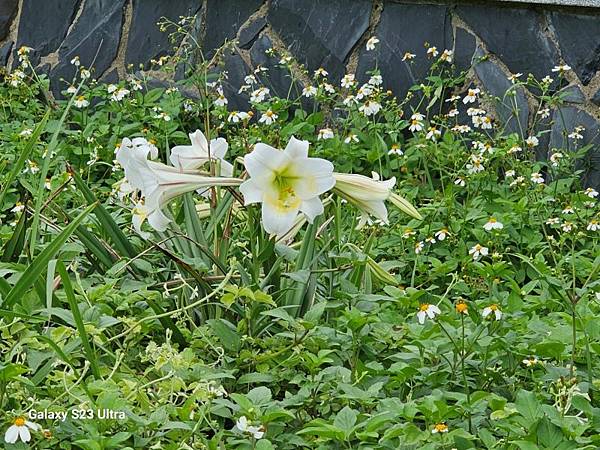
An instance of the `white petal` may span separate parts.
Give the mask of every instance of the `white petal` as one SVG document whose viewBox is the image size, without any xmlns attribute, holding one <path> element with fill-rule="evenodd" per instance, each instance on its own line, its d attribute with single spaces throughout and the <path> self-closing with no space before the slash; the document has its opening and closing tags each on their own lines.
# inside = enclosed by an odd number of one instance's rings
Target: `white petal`
<svg viewBox="0 0 600 450">
<path fill-rule="evenodd" d="M 417 313 L 417 317 L 420 324 L 424 324 L 426 316 L 426 313 L 424 311 L 420 311 Z"/>
<path fill-rule="evenodd" d="M 241 416 L 236 422 L 236 426 L 240 431 L 244 432 L 247 430 L 248 426 L 247 418 L 245 416 Z"/>
<path fill-rule="evenodd" d="M 283 152 L 265 144 L 261 143 L 257 143 L 253 151 L 244 157 L 244 165 L 250 177 L 258 179 L 256 181 L 260 183 L 265 183 L 269 181 L 272 176 L 273 172 L 278 170 L 282 166 L 289 160 Z"/>
<path fill-rule="evenodd" d="M 427 316 L 431 319 L 435 318 L 435 313 L 433 309 L 433 305 L 429 305 L 428 309 L 426 311 Z"/>
<path fill-rule="evenodd" d="M 441 314 L 441 311 L 437 305 L 430 305 L 429 309 L 433 311 L 436 314 Z"/>
<path fill-rule="evenodd" d="M 41 429 L 41 426 L 35 423 L 29 421 L 25 421 L 25 425 L 31 429 L 35 431 L 37 431 Z"/>
<path fill-rule="evenodd" d="M 222 158 L 219 162 L 220 166 L 220 176 L 228 177 L 232 177 L 233 175 L 233 165 L 227 161 L 223 159 Z"/>
<path fill-rule="evenodd" d="M 303 201 L 300 207 L 300 211 L 305 214 L 309 223 L 312 223 L 315 217 L 323 213 L 324 211 L 324 207 L 320 198 L 318 197 L 314 197 L 310 199 Z"/>
<path fill-rule="evenodd" d="M 285 149 L 286 154 L 287 154 L 292 158 L 308 158 L 309 141 L 299 140 L 292 136 L 289 141 Z"/>
<path fill-rule="evenodd" d="M 190 133 L 189 136 L 192 146 L 196 147 L 197 151 L 207 155 L 208 150 L 208 143 L 206 138 L 204 134 L 200 130 L 196 130 L 194 133 Z"/>
<path fill-rule="evenodd" d="M 270 202 L 266 201 L 262 203 L 262 216 L 263 226 L 266 232 L 277 236 L 281 236 L 291 229 L 299 212 L 299 208 L 280 209 L 270 203 Z"/>
<path fill-rule="evenodd" d="M 487 317 L 492 311 L 491 308 L 487 307 L 486 306 L 483 310 L 482 315 L 483 317 Z"/>
<path fill-rule="evenodd" d="M 308 158 L 306 159 L 294 161 L 294 166 L 287 171 L 296 177 L 293 181 L 293 187 L 299 197 L 305 200 L 328 191 L 334 186 L 336 182 L 333 176 L 333 164 L 326 160 L 318 158 Z"/>
<path fill-rule="evenodd" d="M 253 179 L 249 179 L 242 183 L 239 188 L 244 198 L 244 203 L 246 206 L 253 203 L 258 203 L 263 201 L 263 192 L 258 185 Z"/>
<path fill-rule="evenodd" d="M 223 159 L 228 149 L 228 145 L 227 141 L 223 138 L 217 138 L 211 140 L 210 147 L 210 154 L 211 158 L 216 159 Z"/>
<path fill-rule="evenodd" d="M 23 427 L 19 427 L 18 426 L 20 439 L 24 442 L 29 442 L 31 439 L 31 435 L 28 428 L 25 426 L 21 426 Z"/>
<path fill-rule="evenodd" d="M 15 425 L 11 425 L 7 430 L 5 434 L 4 439 L 7 443 L 14 443 L 17 441 L 19 434 L 19 429 L 20 428 Z"/>
<path fill-rule="evenodd" d="M 502 313 L 499 309 L 495 310 L 495 316 L 497 320 L 500 320 L 502 317 Z"/>
<path fill-rule="evenodd" d="M 161 232 L 166 230 L 171 220 L 159 209 L 155 209 L 149 214 L 148 219 L 148 223 L 156 230 Z"/>
<path fill-rule="evenodd" d="M 181 170 L 191 170 L 199 167 L 208 161 L 207 155 L 200 154 L 195 146 L 176 146 L 171 149 L 170 161 L 173 166 Z"/>
</svg>

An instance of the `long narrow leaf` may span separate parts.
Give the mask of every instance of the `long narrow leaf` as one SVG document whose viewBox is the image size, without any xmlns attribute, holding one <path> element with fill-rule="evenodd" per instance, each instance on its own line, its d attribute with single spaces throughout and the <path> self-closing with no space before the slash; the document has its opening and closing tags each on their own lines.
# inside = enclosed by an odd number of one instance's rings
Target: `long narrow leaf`
<svg viewBox="0 0 600 450">
<path fill-rule="evenodd" d="M 95 352 L 91 345 L 91 342 L 87 334 L 83 320 L 68 273 L 62 261 L 58 261 L 56 264 L 56 268 L 61 278 L 65 292 L 76 326 L 80 338 L 87 358 L 90 363 L 92 372 L 96 379 L 100 379 L 100 373 Z"/>
<path fill-rule="evenodd" d="M 13 287 L 4 300 L 3 306 L 11 306 L 26 293 L 28 289 L 32 286 L 47 267 L 48 263 L 60 249 L 75 230 L 83 221 L 88 215 L 98 205 L 94 204 L 88 207 L 58 234 L 38 256 L 33 261 L 27 268 Z"/>
<path fill-rule="evenodd" d="M 94 212 L 95 215 L 104 229 L 108 234 L 115 246 L 117 251 L 121 253 L 121 255 L 131 258 L 135 257 L 138 253 L 121 229 L 102 205 L 98 205 Z M 69 170 L 77 187 L 83 195 L 88 203 L 91 204 L 98 202 L 98 199 L 76 171 L 69 167 Z"/>
</svg>

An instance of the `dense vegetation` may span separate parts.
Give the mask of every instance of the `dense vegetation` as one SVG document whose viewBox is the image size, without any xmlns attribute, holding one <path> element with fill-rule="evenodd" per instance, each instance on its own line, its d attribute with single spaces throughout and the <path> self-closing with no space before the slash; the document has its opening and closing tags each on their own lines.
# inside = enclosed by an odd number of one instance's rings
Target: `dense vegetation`
<svg viewBox="0 0 600 450">
<path fill-rule="evenodd" d="M 26 49 L 20 50 L 22 65 L 0 81 L 0 140 L 1 150 L 0 405 L 7 449 L 298 449 L 592 449 L 600 447 L 599 371 L 600 229 L 597 190 L 581 185 L 581 160 L 590 150 L 577 130 L 568 135 L 570 149 L 540 149 L 548 122 L 511 135 L 486 107 L 501 102 L 514 107 L 511 92 L 497 100 L 474 88 L 463 90 L 464 74 L 454 74 L 451 52 L 431 48 L 408 58 L 431 58 L 431 75 L 400 101 L 384 89 L 376 69 L 363 84 L 350 74 L 334 85 L 324 69 L 305 75 L 300 98 L 275 98 L 267 87 L 269 74 L 258 68 L 240 89 L 252 99 L 248 111 L 231 111 L 221 87 L 227 80 L 212 62 L 199 63 L 180 87 L 150 89 L 147 79 L 133 77 L 116 85 L 99 84 L 83 66 L 60 101 L 49 98 L 46 79 L 31 72 Z M 552 81 L 513 76 L 514 89 L 528 83 L 537 94 L 538 116 L 543 120 L 562 103 L 554 88 L 568 67 L 559 66 Z M 313 196 L 301 198 L 299 182 L 322 173 L 323 189 L 301 186 Z M 284 165 L 264 144 L 296 154 Z M 269 53 L 283 65 L 299 66 L 286 55 Z M 35 416 L 46 410 L 66 417 Z M 536 152 L 549 154 L 548 160 L 536 160 Z M 310 158 L 297 156 L 308 147 Z"/>
</svg>

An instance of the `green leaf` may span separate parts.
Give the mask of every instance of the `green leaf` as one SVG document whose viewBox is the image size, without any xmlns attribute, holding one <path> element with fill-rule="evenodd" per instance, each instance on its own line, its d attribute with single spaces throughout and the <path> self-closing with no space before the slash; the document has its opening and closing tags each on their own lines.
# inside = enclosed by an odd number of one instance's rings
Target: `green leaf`
<svg viewBox="0 0 600 450">
<path fill-rule="evenodd" d="M 269 440 L 265 439 L 260 439 L 256 444 L 255 449 L 258 450 L 274 450 L 274 448 L 272 444 Z"/>
<path fill-rule="evenodd" d="M 339 411 L 334 420 L 333 425 L 337 428 L 343 431 L 346 437 L 349 437 L 356 423 L 358 415 L 357 411 L 353 410 L 346 405 L 342 410 Z"/>
<path fill-rule="evenodd" d="M 122 255 L 131 258 L 135 257 L 138 253 L 121 229 L 102 205 L 98 204 L 94 212 L 95 215 L 105 231 L 111 239 L 117 250 Z M 99 203 L 97 198 L 80 176 L 70 165 L 68 169 L 78 189 L 89 204 Z"/>
<path fill-rule="evenodd" d="M 67 298 L 76 326 L 87 359 L 90 363 L 93 375 L 96 379 L 100 379 L 100 372 L 95 351 L 94 350 L 91 345 L 91 340 L 88 336 L 85 327 L 71 283 L 68 273 L 62 261 L 58 261 L 56 268 L 61 278 Z"/>
<path fill-rule="evenodd" d="M 224 319 L 213 319 L 208 321 L 208 323 L 225 348 L 230 351 L 235 352 L 239 351 L 241 344 L 241 338 L 233 325 Z"/>
<path fill-rule="evenodd" d="M 2 206 L 5 195 L 15 179 L 17 175 L 22 169 L 25 162 L 29 157 L 39 137 L 44 130 L 50 114 L 51 109 L 48 109 L 42 119 L 36 127 L 27 142 L 18 159 L 12 164 L 12 168 L 5 180 L 1 191 L 0 192 L 0 207 Z"/>
<path fill-rule="evenodd" d="M 56 254 L 74 231 L 97 205 L 93 204 L 88 207 L 68 225 L 64 229 L 63 231 L 56 236 L 52 240 L 27 268 L 13 287 L 4 300 L 3 306 L 11 306 L 26 293 L 28 289 L 32 286 L 47 267 L 48 263 Z"/>
<path fill-rule="evenodd" d="M 517 410 L 527 421 L 531 425 L 543 416 L 543 411 L 541 406 L 534 393 L 525 390 L 521 390 L 517 395 L 515 405 Z"/>
</svg>

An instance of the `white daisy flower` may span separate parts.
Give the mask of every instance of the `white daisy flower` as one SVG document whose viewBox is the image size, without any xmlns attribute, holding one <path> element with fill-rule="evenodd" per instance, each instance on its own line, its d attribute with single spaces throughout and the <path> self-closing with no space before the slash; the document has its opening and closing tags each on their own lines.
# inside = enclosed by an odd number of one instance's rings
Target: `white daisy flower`
<svg viewBox="0 0 600 450">
<path fill-rule="evenodd" d="M 545 180 L 539 172 L 535 172 L 531 174 L 531 181 L 537 184 L 543 184 Z"/>
<path fill-rule="evenodd" d="M 443 241 L 447 237 L 449 233 L 447 229 L 445 228 L 443 228 L 435 233 L 435 237 L 440 241 Z"/>
<path fill-rule="evenodd" d="M 367 100 L 364 104 L 359 107 L 359 111 L 361 111 L 366 117 L 377 114 L 381 109 L 381 104 L 377 102 L 369 100 Z"/>
<path fill-rule="evenodd" d="M 441 314 L 441 311 L 438 306 L 431 304 L 425 303 L 420 305 L 417 313 L 417 317 L 418 321 L 421 325 L 425 323 L 426 318 L 433 319 L 436 317 L 434 316 Z"/>
<path fill-rule="evenodd" d="M 330 139 L 334 137 L 334 131 L 329 128 L 325 128 L 320 130 L 319 130 L 317 139 L 320 140 L 325 140 Z"/>
<path fill-rule="evenodd" d="M 499 230 L 503 229 L 503 224 L 493 217 L 490 217 L 488 221 L 483 227 L 486 231 Z"/>
<path fill-rule="evenodd" d="M 344 143 L 349 144 L 353 142 L 355 143 L 359 142 L 358 136 L 355 134 L 350 134 L 345 138 Z"/>
<path fill-rule="evenodd" d="M 534 147 L 539 145 L 539 140 L 537 137 L 533 136 L 529 136 L 526 140 L 526 144 L 530 147 Z"/>
<path fill-rule="evenodd" d="M 477 244 L 474 246 L 469 250 L 469 254 L 472 255 L 473 260 L 475 261 L 479 260 L 482 256 L 487 256 L 489 252 L 489 249 L 479 244 Z"/>
<path fill-rule="evenodd" d="M 346 74 L 341 80 L 341 87 L 344 88 L 351 88 L 355 83 L 355 75 L 353 74 Z"/>
<path fill-rule="evenodd" d="M 378 44 L 380 42 L 378 38 L 374 36 L 367 41 L 366 45 L 366 49 L 367 51 L 371 51 L 375 49 L 377 43 Z"/>
<path fill-rule="evenodd" d="M 466 96 L 462 99 L 464 104 L 473 103 L 477 100 L 477 96 L 480 92 L 480 89 L 476 88 L 474 89 L 469 89 Z"/>
<path fill-rule="evenodd" d="M 491 304 L 483 309 L 482 315 L 484 318 L 490 316 L 492 313 L 496 320 L 501 320 L 503 314 L 497 304 Z"/>
<path fill-rule="evenodd" d="M 316 87 L 311 85 L 311 86 L 304 87 L 302 93 L 303 96 L 308 98 L 316 95 L 317 93 L 317 89 Z"/>
<path fill-rule="evenodd" d="M 266 125 L 270 125 L 274 123 L 277 119 L 278 115 L 274 113 L 271 109 L 270 109 L 263 113 L 260 119 L 259 120 L 260 123 L 265 123 Z"/>
<path fill-rule="evenodd" d="M 248 420 L 245 416 L 241 416 L 236 422 L 236 427 L 238 431 L 251 435 L 255 439 L 260 439 L 264 436 L 265 432 L 264 426 L 252 426 Z"/>
<path fill-rule="evenodd" d="M 39 425 L 34 423 L 27 420 L 23 417 L 17 417 L 14 421 L 12 425 L 8 428 L 5 434 L 4 439 L 6 443 L 12 444 L 16 443 L 19 439 L 23 442 L 29 442 L 31 439 L 31 435 L 30 430 L 37 431 L 41 429 Z"/>
</svg>

